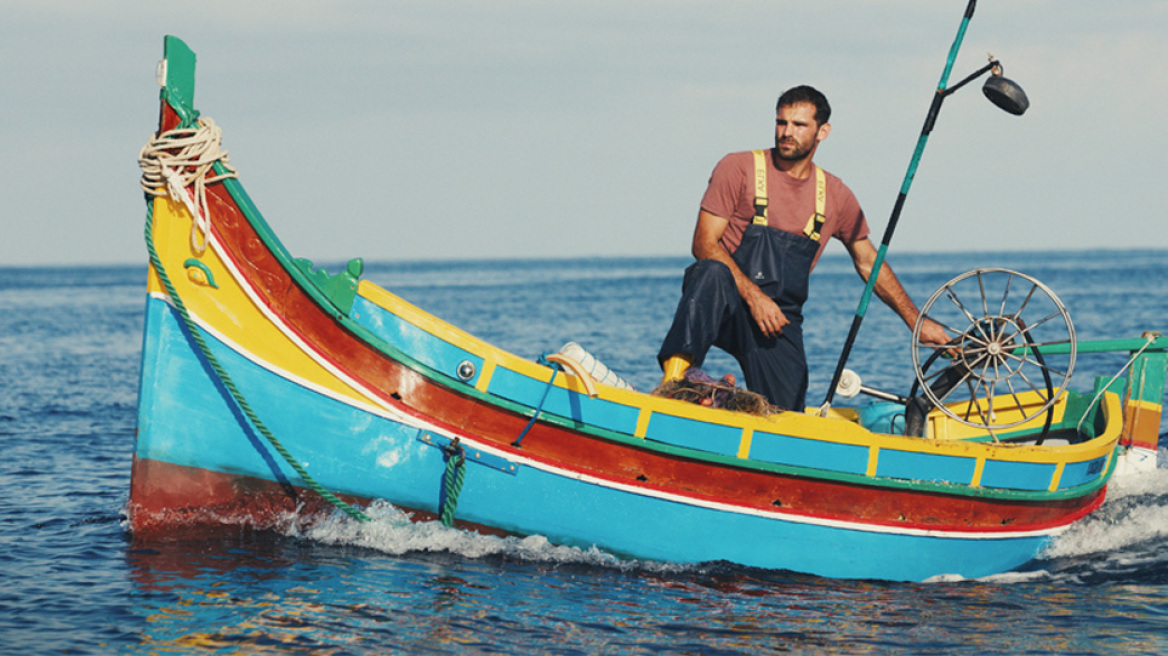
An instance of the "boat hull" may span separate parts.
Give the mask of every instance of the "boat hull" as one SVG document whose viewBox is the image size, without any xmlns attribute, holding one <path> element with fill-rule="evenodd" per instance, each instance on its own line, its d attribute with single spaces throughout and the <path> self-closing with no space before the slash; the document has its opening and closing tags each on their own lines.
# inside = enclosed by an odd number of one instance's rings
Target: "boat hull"
<svg viewBox="0 0 1168 656">
<path fill-rule="evenodd" d="M 486 448 L 471 436 L 458 436 L 472 453 L 457 506 L 459 520 L 471 526 L 485 526 L 516 535 L 540 534 L 559 544 L 599 548 L 622 556 L 687 563 L 724 560 L 756 567 L 793 570 L 831 576 L 919 580 L 947 572 L 973 578 L 1012 569 L 1031 559 L 1073 516 L 1047 526 L 1021 531 L 963 531 L 887 526 L 739 507 L 713 499 L 640 488 Z M 144 352 L 158 357 L 144 360 L 146 374 L 140 400 L 140 426 L 133 475 L 130 514 L 138 533 L 157 536 L 191 524 L 237 523 L 261 527 L 277 526 L 298 512 L 315 513 L 323 506 L 234 407 L 231 397 L 198 352 L 169 302 L 152 295 L 148 301 Z M 324 394 L 211 338 L 209 347 L 271 429 L 324 487 L 355 499 L 386 499 L 420 519 L 433 519 L 439 511 L 447 456 L 441 446 L 450 434 L 402 413 L 375 411 Z M 1101 491 L 1074 515 L 1088 513 L 1104 498 Z"/>
</svg>

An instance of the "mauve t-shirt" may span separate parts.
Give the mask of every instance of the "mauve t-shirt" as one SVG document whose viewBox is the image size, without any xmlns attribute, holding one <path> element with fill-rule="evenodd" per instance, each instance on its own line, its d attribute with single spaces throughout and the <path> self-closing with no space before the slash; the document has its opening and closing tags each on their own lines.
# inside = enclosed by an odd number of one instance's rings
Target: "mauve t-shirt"
<svg viewBox="0 0 1168 656">
<path fill-rule="evenodd" d="M 754 162 L 752 150 L 728 154 L 716 165 L 701 203 L 702 209 L 716 216 L 728 219 L 729 223 L 720 241 L 730 254 L 737 250 L 744 232 L 754 217 Z M 797 179 L 775 168 L 770 151 L 766 153 L 767 170 L 768 225 L 801 236 L 808 220 L 815 211 L 816 178 L 814 172 L 805 179 Z M 851 190 L 837 177 L 825 171 L 827 193 L 825 219 L 821 232 L 820 245 L 813 262 L 813 268 L 831 236 L 845 242 L 852 242 L 869 236 L 869 229 L 859 204 Z"/>
</svg>

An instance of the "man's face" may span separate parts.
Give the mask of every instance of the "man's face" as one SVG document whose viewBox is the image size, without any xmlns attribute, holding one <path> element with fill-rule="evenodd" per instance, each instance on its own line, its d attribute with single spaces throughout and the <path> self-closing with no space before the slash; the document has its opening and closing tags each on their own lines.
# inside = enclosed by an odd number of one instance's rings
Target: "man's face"
<svg viewBox="0 0 1168 656">
<path fill-rule="evenodd" d="M 804 102 L 780 107 L 777 113 L 775 139 L 775 146 L 779 159 L 787 161 L 798 161 L 811 157 L 818 143 L 826 137 L 830 129 L 828 123 L 820 126 L 815 119 L 816 110 L 813 104 Z"/>
</svg>

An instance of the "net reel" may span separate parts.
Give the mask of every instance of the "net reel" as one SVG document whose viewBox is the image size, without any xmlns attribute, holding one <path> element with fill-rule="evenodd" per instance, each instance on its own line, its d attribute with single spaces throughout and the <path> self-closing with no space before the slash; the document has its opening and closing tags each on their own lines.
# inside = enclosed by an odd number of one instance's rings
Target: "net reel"
<svg viewBox="0 0 1168 656">
<path fill-rule="evenodd" d="M 1017 427 L 1046 413 L 1049 428 L 1054 406 L 1069 384 L 1076 355 L 1074 326 L 1065 306 L 1045 284 L 1030 276 L 1003 268 L 978 268 L 960 275 L 940 287 L 926 302 L 912 332 L 911 353 L 916 378 L 910 398 L 920 389 L 929 403 L 958 422 L 992 432 Z M 922 343 L 919 335 L 927 318 L 941 325 L 952 338 L 946 345 Z M 929 368 L 940 359 L 945 365 L 930 374 Z"/>
</svg>

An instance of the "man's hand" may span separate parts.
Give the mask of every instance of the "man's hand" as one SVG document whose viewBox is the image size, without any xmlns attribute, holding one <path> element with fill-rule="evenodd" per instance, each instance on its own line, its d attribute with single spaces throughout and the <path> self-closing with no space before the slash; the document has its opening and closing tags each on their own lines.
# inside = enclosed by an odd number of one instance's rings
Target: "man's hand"
<svg viewBox="0 0 1168 656">
<path fill-rule="evenodd" d="M 754 283 L 747 278 L 719 241 L 729 223 L 728 219 L 700 210 L 693 241 L 692 252 L 696 259 L 712 259 L 723 263 L 730 269 L 740 296 L 747 305 L 752 316 L 763 334 L 768 337 L 778 336 L 790 321 L 774 301 L 768 296 Z"/>
<path fill-rule="evenodd" d="M 919 344 L 937 346 L 939 347 L 949 345 L 952 339 L 948 334 L 939 324 L 931 319 L 926 318 L 922 324 L 919 336 Z M 955 358 L 959 356 L 959 350 L 954 347 L 944 349 L 946 358 Z"/>
<path fill-rule="evenodd" d="M 785 315 L 774 300 L 756 287 L 753 292 L 744 297 L 752 316 L 758 325 L 762 333 L 767 337 L 773 337 L 782 333 L 783 328 L 791 322 Z"/>
<path fill-rule="evenodd" d="M 922 324 L 919 336 L 920 343 L 941 346 L 947 344 L 951 339 L 945 330 L 936 322 L 931 319 L 926 318 Z"/>
</svg>

